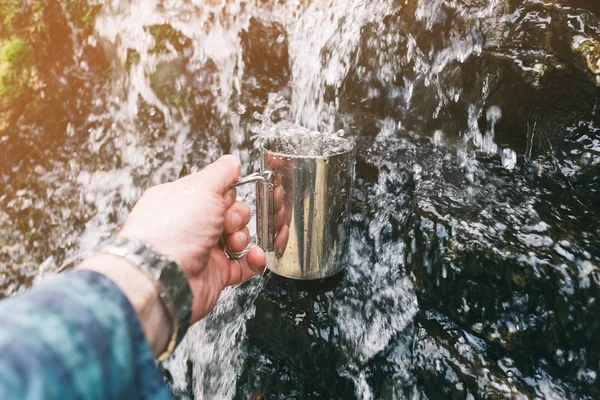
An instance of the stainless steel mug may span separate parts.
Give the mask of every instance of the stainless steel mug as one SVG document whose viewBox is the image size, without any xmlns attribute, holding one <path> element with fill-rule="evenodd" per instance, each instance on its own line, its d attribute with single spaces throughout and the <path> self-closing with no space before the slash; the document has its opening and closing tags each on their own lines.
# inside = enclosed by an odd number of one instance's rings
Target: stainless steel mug
<svg viewBox="0 0 600 400">
<path fill-rule="evenodd" d="M 349 233 L 348 228 L 348 211 L 351 187 L 354 177 L 354 143 L 342 138 L 330 139 L 342 141 L 338 151 L 318 155 L 286 154 L 280 150 L 285 137 L 275 136 L 263 140 L 260 146 L 261 171 L 240 179 L 233 187 L 256 181 L 256 198 L 257 243 L 265 251 L 267 258 L 267 266 L 272 272 L 288 278 L 306 280 L 329 277 L 343 270 L 347 262 Z M 237 253 L 227 250 L 229 258 L 239 258 L 248 252 Z"/>
</svg>

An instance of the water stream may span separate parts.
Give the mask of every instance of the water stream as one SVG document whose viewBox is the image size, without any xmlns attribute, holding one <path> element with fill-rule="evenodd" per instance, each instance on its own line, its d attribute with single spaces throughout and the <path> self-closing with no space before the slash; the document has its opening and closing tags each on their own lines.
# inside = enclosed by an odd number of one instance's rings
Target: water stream
<svg viewBox="0 0 600 400">
<path fill-rule="evenodd" d="M 174 392 L 179 399 L 289 399 L 596 398 L 600 395 L 599 305 L 600 225 L 596 177 L 600 153 L 599 92 L 593 81 L 564 54 L 585 38 L 600 34 L 600 25 L 592 12 L 558 2 L 483 0 L 341 0 L 266 2 L 257 0 L 115 0 L 103 2 L 91 37 L 72 33 L 74 51 L 57 98 L 65 100 L 54 120 L 32 118 L 0 138 L 7 146 L 0 195 L 0 290 L 8 296 L 67 268 L 119 226 L 145 187 L 176 178 L 193 164 L 204 165 L 229 152 L 241 157 L 244 175 L 258 169 L 258 140 L 277 124 L 295 123 L 312 130 L 339 132 L 357 143 L 356 183 L 352 193 L 350 260 L 344 274 L 321 282 L 295 282 L 266 273 L 239 287 L 226 289 L 213 313 L 190 330 L 179 350 L 162 366 Z M 240 188 L 239 196 L 253 205 L 252 188 Z"/>
</svg>

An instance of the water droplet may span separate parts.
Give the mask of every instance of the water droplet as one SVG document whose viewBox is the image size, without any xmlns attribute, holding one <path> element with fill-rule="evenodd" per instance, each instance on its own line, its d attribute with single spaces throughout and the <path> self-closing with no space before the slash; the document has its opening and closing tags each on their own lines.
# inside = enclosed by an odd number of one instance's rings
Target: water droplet
<svg viewBox="0 0 600 400">
<path fill-rule="evenodd" d="M 590 165 L 590 164 L 592 160 L 592 156 L 590 152 L 583 152 L 580 159 L 580 165 L 584 167 Z"/>
<path fill-rule="evenodd" d="M 499 106 L 492 106 L 487 110 L 486 115 L 486 116 L 488 123 L 492 124 L 496 124 L 502 117 L 502 112 Z"/>
<path fill-rule="evenodd" d="M 66 131 L 67 136 L 72 137 L 75 135 L 75 131 L 74 127 L 72 123 L 68 123 Z"/>
<path fill-rule="evenodd" d="M 433 138 L 433 144 L 436 146 L 442 146 L 444 143 L 445 136 L 444 132 L 440 130 L 436 130 L 434 133 Z"/>
<path fill-rule="evenodd" d="M 517 161 L 517 157 L 516 153 L 512 150 L 508 148 L 502 150 L 502 164 L 505 169 L 510 170 L 514 169 L 516 165 Z"/>
</svg>

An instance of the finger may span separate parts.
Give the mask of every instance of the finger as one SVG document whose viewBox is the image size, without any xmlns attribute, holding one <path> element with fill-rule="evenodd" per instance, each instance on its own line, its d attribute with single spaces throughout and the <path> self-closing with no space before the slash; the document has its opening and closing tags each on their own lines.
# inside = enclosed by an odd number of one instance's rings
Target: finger
<svg viewBox="0 0 600 400">
<path fill-rule="evenodd" d="M 225 209 L 227 209 L 232 206 L 235 202 L 236 200 L 237 192 L 235 188 L 230 188 L 225 192 L 224 197 L 224 203 Z"/>
<path fill-rule="evenodd" d="M 246 281 L 252 277 L 260 273 L 265 269 L 266 257 L 263 250 L 259 247 L 253 247 L 247 255 L 237 260 L 229 260 L 229 266 L 230 270 L 229 279 L 227 286 L 237 285 Z"/>
<path fill-rule="evenodd" d="M 262 248 L 255 246 L 249 252 L 246 256 L 247 263 L 249 268 L 253 273 L 255 275 L 263 272 L 265 268 L 266 264 L 266 255 Z"/>
<path fill-rule="evenodd" d="M 250 221 L 251 215 L 250 209 L 245 203 L 240 201 L 236 201 L 233 205 L 226 210 L 225 214 L 224 229 L 224 233 L 231 234 L 241 229 L 247 225 Z"/>
<path fill-rule="evenodd" d="M 244 228 L 227 236 L 226 243 L 227 247 L 235 252 L 241 252 L 246 249 L 246 248 L 250 242 L 250 234 L 248 228 Z"/>
<path fill-rule="evenodd" d="M 230 155 L 224 155 L 215 162 L 206 166 L 203 170 L 196 174 L 190 175 L 196 180 L 200 181 L 211 189 L 219 193 L 223 194 L 239 179 L 241 168 L 240 160 L 236 156 Z"/>
</svg>

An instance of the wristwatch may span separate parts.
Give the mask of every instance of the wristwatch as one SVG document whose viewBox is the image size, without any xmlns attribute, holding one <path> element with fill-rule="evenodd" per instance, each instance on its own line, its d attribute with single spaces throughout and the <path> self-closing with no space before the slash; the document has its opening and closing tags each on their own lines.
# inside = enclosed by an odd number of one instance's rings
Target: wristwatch
<svg viewBox="0 0 600 400">
<path fill-rule="evenodd" d="M 154 250 L 148 245 L 137 239 L 124 237 L 112 237 L 99 245 L 95 250 L 100 252 L 118 256 L 124 258 L 148 273 L 156 280 L 160 287 L 160 298 L 172 321 L 173 332 L 164 352 L 156 358 L 156 362 L 162 362 L 170 355 L 183 338 L 189 326 L 192 304 L 192 293 L 187 278 L 177 264 Z"/>
</svg>

